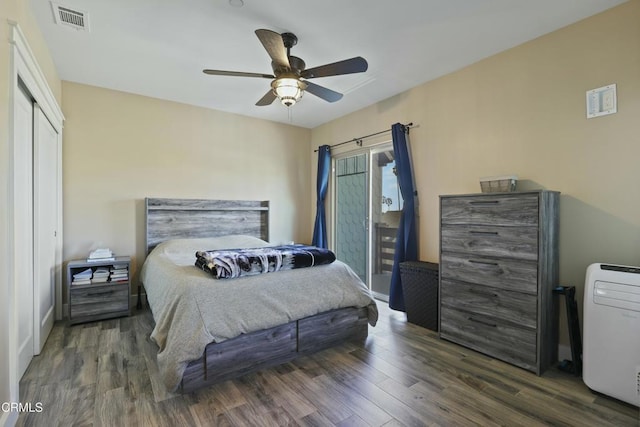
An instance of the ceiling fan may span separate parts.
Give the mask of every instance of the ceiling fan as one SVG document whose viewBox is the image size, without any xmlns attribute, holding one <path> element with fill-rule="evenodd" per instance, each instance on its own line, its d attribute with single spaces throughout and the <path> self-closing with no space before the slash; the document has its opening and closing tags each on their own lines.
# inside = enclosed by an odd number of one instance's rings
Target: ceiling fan
<svg viewBox="0 0 640 427">
<path fill-rule="evenodd" d="M 204 69 L 203 72 L 210 75 L 252 77 L 274 79 L 271 83 L 271 90 L 264 95 L 255 105 L 260 106 L 268 106 L 277 98 L 287 107 L 294 105 L 302 96 L 305 90 L 329 102 L 336 102 L 342 98 L 343 94 L 313 83 L 307 80 L 314 78 L 356 73 L 367 71 L 368 63 L 363 57 L 357 57 L 308 69 L 305 69 L 305 63 L 301 58 L 290 55 L 291 48 L 297 44 L 297 38 L 294 34 L 286 32 L 282 34 L 266 29 L 259 29 L 254 31 L 272 60 L 273 75 L 267 74 Z"/>
</svg>

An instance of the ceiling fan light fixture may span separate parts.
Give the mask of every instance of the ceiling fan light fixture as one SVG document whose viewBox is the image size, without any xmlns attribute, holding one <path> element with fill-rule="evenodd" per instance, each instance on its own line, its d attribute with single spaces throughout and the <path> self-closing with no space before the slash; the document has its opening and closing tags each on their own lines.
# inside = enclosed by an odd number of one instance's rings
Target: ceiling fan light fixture
<svg viewBox="0 0 640 427">
<path fill-rule="evenodd" d="M 285 77 L 283 78 L 279 78 L 273 81 L 271 85 L 274 92 L 283 105 L 289 107 L 294 105 L 302 96 L 307 85 L 298 79 Z"/>
<path fill-rule="evenodd" d="M 255 106 L 267 106 L 272 104 L 277 97 L 286 108 L 295 105 L 307 90 L 313 95 L 332 103 L 340 100 L 344 95 L 312 82 L 308 79 L 364 72 L 368 66 L 367 61 L 361 57 L 356 57 L 307 69 L 305 63 L 301 58 L 290 55 L 290 50 L 297 42 L 297 37 L 291 33 L 279 33 L 266 29 L 256 29 L 255 33 L 270 57 L 273 74 L 264 74 L 248 72 L 244 72 L 204 69 L 203 73 L 211 75 L 234 76 L 271 79 L 271 89 L 256 102 Z M 231 3 L 240 3 L 244 0 L 227 0 Z"/>
</svg>

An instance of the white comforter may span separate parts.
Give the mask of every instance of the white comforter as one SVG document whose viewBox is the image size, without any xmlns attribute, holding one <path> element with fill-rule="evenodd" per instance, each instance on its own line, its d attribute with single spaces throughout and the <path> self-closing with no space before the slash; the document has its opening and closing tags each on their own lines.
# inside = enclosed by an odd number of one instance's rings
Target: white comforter
<svg viewBox="0 0 640 427">
<path fill-rule="evenodd" d="M 159 345 L 158 364 L 168 390 L 175 390 L 179 384 L 186 366 L 190 361 L 200 358 L 207 344 L 226 340 L 239 335 L 272 327 L 334 309 L 348 307 L 369 307 L 369 324 L 375 325 L 378 314 L 376 305 L 367 287 L 346 264 L 336 261 L 331 264 L 226 280 L 217 280 L 195 266 L 195 251 L 268 246 L 267 242 L 248 236 L 226 236 L 217 238 L 172 240 L 160 244 L 148 256 L 142 268 L 140 278 L 144 285 L 156 324 L 151 337 Z"/>
</svg>

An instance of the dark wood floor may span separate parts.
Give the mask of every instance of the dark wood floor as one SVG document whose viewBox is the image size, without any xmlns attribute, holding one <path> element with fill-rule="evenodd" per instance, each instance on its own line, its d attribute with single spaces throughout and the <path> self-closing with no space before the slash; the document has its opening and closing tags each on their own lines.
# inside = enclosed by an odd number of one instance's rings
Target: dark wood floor
<svg viewBox="0 0 640 427">
<path fill-rule="evenodd" d="M 160 381 L 155 360 L 156 346 L 149 339 L 153 319 L 148 311 L 137 312 L 132 317 L 71 326 L 62 323 L 55 326 L 42 354 L 34 359 L 20 384 L 21 402 L 42 402 L 43 412 L 21 414 L 18 426 L 198 426 L 269 426 L 292 425 L 333 426 L 442 426 L 493 425 L 516 426 L 551 425 L 590 426 L 638 426 L 640 418 L 637 408 L 589 391 L 580 379 L 553 369 L 541 377 L 439 339 L 434 332 L 406 323 L 404 314 L 392 312 L 379 303 L 382 313 L 378 326 L 372 328 L 365 348 L 345 345 L 272 369 L 185 395 L 167 393 Z"/>
</svg>

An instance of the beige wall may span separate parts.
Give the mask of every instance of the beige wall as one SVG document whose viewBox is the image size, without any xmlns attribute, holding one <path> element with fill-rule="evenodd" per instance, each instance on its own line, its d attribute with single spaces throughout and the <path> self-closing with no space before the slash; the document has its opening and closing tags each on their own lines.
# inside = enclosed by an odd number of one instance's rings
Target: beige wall
<svg viewBox="0 0 640 427">
<path fill-rule="evenodd" d="M 413 123 L 419 126 L 411 130 L 410 139 L 420 207 L 419 246 L 422 260 L 437 261 L 439 254 L 438 195 L 480 192 L 478 177 L 513 173 L 520 176 L 520 189 L 544 188 L 561 191 L 560 268 L 561 284 L 577 286 L 581 312 L 586 267 L 593 261 L 636 265 L 640 264 L 640 104 L 640 1 L 632 0 L 625 4 L 415 88 L 367 108 L 314 129 L 312 135 L 312 149 L 378 131 L 396 122 Z M 585 91 L 616 82 L 618 93 L 618 113 L 589 120 L 585 117 Z"/>
<path fill-rule="evenodd" d="M 101 243 L 120 255 L 132 255 L 137 273 L 144 257 L 144 197 L 150 197 L 270 200 L 270 240 L 274 242 L 305 240 L 310 225 L 310 159 L 308 155 L 310 130 L 197 107 L 78 84 L 63 82 L 64 113 L 66 118 L 63 156 L 64 208 L 64 257 L 66 261 L 85 257 L 93 245 Z"/>
<path fill-rule="evenodd" d="M 11 390 L 17 390 L 17 384 L 11 384 L 9 368 L 9 352 L 14 351 L 13 347 L 8 345 L 10 332 L 7 325 L 13 325 L 9 318 L 14 314 L 10 289 L 10 277 L 12 258 L 12 251 L 7 233 L 10 229 L 8 212 L 14 208 L 8 190 L 13 181 L 11 171 L 9 138 L 10 72 L 11 48 L 9 43 L 11 27 L 7 20 L 17 22 L 25 35 L 55 97 L 60 103 L 61 95 L 61 84 L 49 53 L 40 32 L 30 11 L 27 0 L 1 0 L 0 5 L 0 33 L 1 37 L 0 48 L 0 202 L 1 207 L 0 212 L 0 326 L 0 341 L 3 349 L 0 355 L 0 402 L 8 402 L 18 396 L 11 396 Z M 0 424 L 4 423 L 8 414 L 0 412 Z"/>
</svg>

